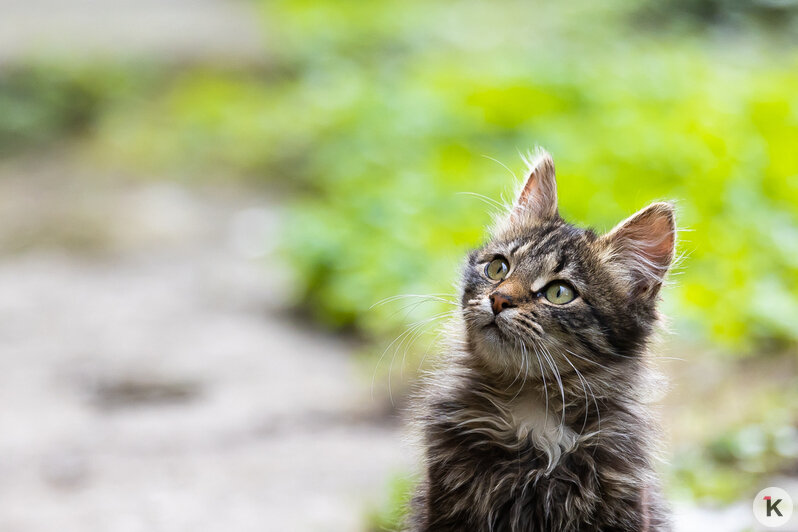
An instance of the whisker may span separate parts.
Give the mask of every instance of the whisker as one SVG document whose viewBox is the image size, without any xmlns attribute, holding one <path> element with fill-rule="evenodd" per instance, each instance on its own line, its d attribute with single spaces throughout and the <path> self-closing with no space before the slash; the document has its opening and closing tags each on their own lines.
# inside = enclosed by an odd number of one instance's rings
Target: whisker
<svg viewBox="0 0 798 532">
<path fill-rule="evenodd" d="M 497 159 L 494 158 L 486 155 L 482 155 L 482 157 L 492 161 L 496 163 L 502 167 L 517 181 L 518 181 L 518 179 L 515 173 L 506 165 Z"/>
<path fill-rule="evenodd" d="M 530 344 L 535 352 L 536 357 L 538 361 L 541 372 L 541 376 L 543 381 L 545 402 L 546 411 L 544 419 L 544 425 L 547 425 L 548 421 L 549 409 L 549 399 L 547 386 L 545 377 L 545 373 L 537 348 L 534 343 Z"/>
<path fill-rule="evenodd" d="M 393 340 L 384 350 L 381 354 L 376 364 L 373 372 L 371 386 L 371 399 L 374 400 L 374 386 L 376 379 L 376 375 L 380 365 L 387 352 L 399 341 L 408 335 L 413 333 L 417 328 L 430 323 L 437 319 L 439 319 L 449 313 L 442 313 L 426 319 L 417 321 L 409 325 L 407 329 Z M 389 396 L 393 405 L 391 386 L 390 380 L 392 367 L 396 352 L 396 348 L 389 369 L 389 383 L 388 381 Z"/>
<path fill-rule="evenodd" d="M 544 332 L 543 328 L 537 323 L 527 318 L 523 315 L 519 314 L 517 317 L 519 321 L 526 325 L 534 330 L 542 336 Z"/>
<path fill-rule="evenodd" d="M 438 303 L 438 300 L 422 300 L 420 301 L 414 302 L 404 305 L 391 314 L 390 315 L 391 318 L 401 312 L 406 310 L 405 317 L 407 317 L 411 314 L 421 305 L 425 303 Z M 458 306 L 454 303 L 447 303 L 455 307 Z"/>
<path fill-rule="evenodd" d="M 523 390 L 525 386 L 528 373 L 528 352 L 523 342 L 518 342 L 521 347 L 522 353 L 522 368 L 523 377 L 521 385 L 516 394 L 512 397 L 511 401 L 514 401 L 520 394 Z"/>
<path fill-rule="evenodd" d="M 575 353 L 565 348 L 562 349 L 564 349 L 569 353 L 574 356 L 582 360 L 599 366 L 603 368 L 605 367 L 601 362 L 593 360 L 590 359 Z"/>
<path fill-rule="evenodd" d="M 401 294 L 387 297 L 375 303 L 369 307 L 369 311 L 374 308 L 397 300 L 409 298 L 424 298 L 432 301 L 436 301 L 453 304 L 456 304 L 455 298 L 457 297 L 456 295 L 447 293 L 434 293 L 430 294 Z"/>
<path fill-rule="evenodd" d="M 389 397 L 393 405 L 392 388 L 392 370 L 397 354 L 402 347 L 406 342 L 406 346 L 403 352 L 400 377 L 404 377 L 405 362 L 407 353 L 418 338 L 425 333 L 425 326 L 441 318 L 454 316 L 458 310 L 450 310 L 435 315 L 426 319 L 410 324 L 405 332 L 394 340 L 386 349 L 386 352 L 398 339 L 399 342 L 394 349 L 389 367 L 388 386 Z M 430 301 L 423 300 L 418 302 L 406 305 L 392 314 L 392 316 L 410 307 L 406 314 L 410 315 L 420 304 Z M 385 350 L 379 359 L 372 380 L 372 399 L 373 397 L 373 385 L 379 365 L 385 353 Z M 453 302 L 451 306 L 456 306 Z"/>
<path fill-rule="evenodd" d="M 601 429 L 601 420 L 600 409 L 598 403 L 597 397 L 592 387 L 586 378 L 584 381 L 588 387 L 593 398 L 594 404 L 596 407 L 596 411 L 598 422 L 598 432 L 600 435 Z M 575 353 L 567 349 L 564 350 L 572 355 L 587 361 L 588 359 L 581 357 Z M 594 451 L 595 454 L 595 448 Z"/>
<path fill-rule="evenodd" d="M 546 347 L 541 342 L 540 347 L 544 357 L 551 368 L 559 386 L 561 394 L 562 402 L 561 425 L 561 432 L 564 428 L 565 420 L 566 402 L 564 388 L 559 370 L 558 369 L 554 360 Z"/>
<path fill-rule="evenodd" d="M 403 354 L 400 369 L 400 377 L 404 377 L 405 362 L 407 353 L 417 339 L 425 332 L 424 327 L 440 319 L 454 316 L 454 311 L 446 311 L 435 316 L 416 330 L 417 331 L 405 339 L 406 340 L 410 339 L 407 343 Z M 397 347 L 397 351 L 401 347 L 402 343 L 401 341 Z"/>
<path fill-rule="evenodd" d="M 589 403 L 588 394 L 586 386 L 585 380 L 581 373 L 573 364 L 570 360 L 565 353 L 561 353 L 566 361 L 573 369 L 575 373 L 580 380 L 580 383 L 583 389 L 584 394 L 585 398 L 585 413 L 582 427 L 580 431 L 580 435 L 583 434 L 587 424 L 589 409 Z"/>
<path fill-rule="evenodd" d="M 420 372 L 424 362 L 432 346 L 435 345 L 445 331 L 442 328 L 428 345 L 417 367 L 416 372 Z"/>
<path fill-rule="evenodd" d="M 457 195 L 467 195 L 475 197 L 488 205 L 493 208 L 496 208 L 503 211 L 507 208 L 503 204 L 484 195 L 478 193 L 466 191 L 456 192 Z"/>
<path fill-rule="evenodd" d="M 512 382 L 505 387 L 505 392 L 511 389 L 521 375 L 521 373 L 523 370 L 523 366 L 518 368 L 518 370 Z M 514 343 L 522 348 L 522 364 L 525 359 L 523 352 L 523 343 L 516 338 L 515 337 Z M 517 398 L 518 393 L 512 398 L 513 399 Z M 523 383 L 522 386 L 523 388 Z M 520 389 L 519 392 L 520 394 Z"/>
</svg>

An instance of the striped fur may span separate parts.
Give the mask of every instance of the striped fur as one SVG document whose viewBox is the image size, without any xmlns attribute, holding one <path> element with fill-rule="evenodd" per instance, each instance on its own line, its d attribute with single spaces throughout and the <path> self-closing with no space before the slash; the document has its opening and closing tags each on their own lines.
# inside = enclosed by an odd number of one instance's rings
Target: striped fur
<svg viewBox="0 0 798 532">
<path fill-rule="evenodd" d="M 668 515 L 654 470 L 653 446 L 657 433 L 646 406 L 648 393 L 655 385 L 648 368 L 646 346 L 658 321 L 657 304 L 659 290 L 673 257 L 675 228 L 671 205 L 656 203 L 622 223 L 604 237 L 568 224 L 558 215 L 554 165 L 547 153 L 539 153 L 531 165 L 529 177 L 508 215 L 498 223 L 488 243 L 470 254 L 463 271 L 459 316 L 449 326 L 447 346 L 439 367 L 426 382 L 415 412 L 425 451 L 425 473 L 415 495 L 408 529 L 415 531 L 521 532 L 526 531 L 669 531 Z M 551 303 L 540 292 L 553 280 L 568 281 L 579 295 L 564 306 Z M 510 263 L 509 274 L 500 282 L 487 278 L 485 265 L 500 255 Z M 489 297 L 499 293 L 512 305 L 494 316 Z"/>
</svg>

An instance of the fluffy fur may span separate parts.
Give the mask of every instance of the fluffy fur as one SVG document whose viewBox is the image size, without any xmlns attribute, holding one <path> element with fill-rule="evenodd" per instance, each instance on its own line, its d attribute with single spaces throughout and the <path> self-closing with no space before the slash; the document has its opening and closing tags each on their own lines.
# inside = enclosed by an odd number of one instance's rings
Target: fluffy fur
<svg viewBox="0 0 798 532">
<path fill-rule="evenodd" d="M 673 208 L 667 203 L 655 203 L 626 220 L 604 236 L 567 224 L 558 214 L 554 165 L 549 155 L 540 151 L 530 164 L 529 176 L 509 213 L 497 224 L 488 243 L 470 254 L 463 272 L 459 316 L 451 325 L 441 368 L 427 381 L 416 412 L 425 451 L 425 473 L 414 497 L 408 529 L 415 531 L 663 531 L 671 529 L 651 458 L 656 434 L 646 406 L 646 393 L 651 387 L 645 351 L 658 319 L 656 308 L 660 288 L 673 257 L 675 238 Z M 576 299 L 563 305 L 550 302 L 544 294 L 551 282 L 565 282 L 576 291 Z M 496 258 L 505 258 L 510 268 L 504 279 L 493 280 L 486 273 L 486 265 Z M 496 300 L 505 302 L 496 311 Z"/>
</svg>

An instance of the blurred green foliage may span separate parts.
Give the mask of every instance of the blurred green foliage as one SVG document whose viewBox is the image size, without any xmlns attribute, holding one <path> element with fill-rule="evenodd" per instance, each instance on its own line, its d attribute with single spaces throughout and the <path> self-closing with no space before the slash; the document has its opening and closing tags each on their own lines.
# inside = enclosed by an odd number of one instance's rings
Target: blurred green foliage
<svg viewBox="0 0 798 532">
<path fill-rule="evenodd" d="M 409 507 L 416 480 L 405 474 L 396 474 L 388 481 L 385 499 L 381 505 L 371 508 L 367 513 L 367 531 L 372 532 L 398 531 L 402 529 L 402 525 Z"/>
<path fill-rule="evenodd" d="M 0 156 L 9 156 L 24 150 L 63 140 L 68 137 L 89 133 L 103 114 L 140 93 L 158 77 L 152 68 L 141 65 L 90 64 L 78 65 L 53 61 L 45 61 L 36 63 L 15 65 L 0 70 Z"/>
<path fill-rule="evenodd" d="M 635 20 L 649 28 L 678 27 L 699 33 L 709 30 L 739 31 L 743 29 L 763 31 L 770 33 L 794 33 L 798 12 L 798 2 L 794 0 L 673 0 L 666 2 L 655 0 L 644 0 L 635 14 Z"/>
<path fill-rule="evenodd" d="M 686 445 L 677 450 L 668 471 L 669 487 L 676 497 L 688 500 L 733 502 L 753 487 L 759 485 L 775 472 L 790 473 L 798 464 L 798 432 L 794 425 L 755 423 L 732 429 L 724 429 L 704 446 Z"/>
<path fill-rule="evenodd" d="M 270 37 L 270 61 L 256 69 L 185 68 L 138 87 L 136 98 L 125 98 L 126 78 L 114 74 L 103 77 L 42 69 L 0 82 L 0 146 L 47 139 L 65 128 L 92 126 L 102 156 L 199 175 L 220 169 L 302 192 L 293 203 L 284 242 L 299 286 L 299 300 L 318 319 L 335 327 L 353 326 L 378 337 L 443 307 L 401 315 L 394 306 L 371 308 L 376 301 L 398 294 L 451 293 L 463 250 L 480 243 L 491 209 L 463 191 L 510 200 L 517 181 L 494 158 L 523 178 L 519 154 L 539 144 L 553 152 L 558 168 L 562 213 L 571 220 L 604 230 L 654 199 L 672 199 L 678 203 L 683 260 L 666 295 L 666 309 L 684 337 L 715 340 L 736 352 L 794 344 L 798 338 L 798 67 L 798 52 L 754 33 L 722 39 L 675 31 L 641 31 L 637 21 L 654 12 L 654 3 L 633 7 L 621 1 L 558 4 L 392 1 L 374 3 L 286 0 L 262 3 Z M 771 7 L 736 2 L 736 10 L 766 24 Z M 690 21 L 715 4 L 693 1 L 695 9 L 672 10 Z"/>
<path fill-rule="evenodd" d="M 491 156 L 521 172 L 517 153 L 539 143 L 552 151 L 558 164 L 562 211 L 571 219 L 605 229 L 651 200 L 666 198 L 678 201 L 684 258 L 675 287 L 667 295 L 669 308 L 683 334 L 705 335 L 740 350 L 767 341 L 792 343 L 798 338 L 798 132 L 798 55 L 755 42 L 710 44 L 680 35 L 658 34 L 653 38 L 636 33 L 627 23 L 630 14 L 618 4 L 529 7 L 528 3 L 510 2 L 498 7 L 475 2 L 439 3 L 387 2 L 356 8 L 344 2 L 280 2 L 269 12 L 279 28 L 278 61 L 291 66 L 292 98 L 280 100 L 281 114 L 295 119 L 271 154 L 289 152 L 298 165 L 282 170 L 314 191 L 298 203 L 287 244 L 303 285 L 303 298 L 319 317 L 337 325 L 354 324 L 370 329 L 383 325 L 389 316 L 368 310 L 373 301 L 399 293 L 450 292 L 457 262 L 464 249 L 480 242 L 488 210 L 458 190 L 509 198 L 514 182 L 502 168 L 480 157 Z"/>
<path fill-rule="evenodd" d="M 337 327 L 351 325 L 379 334 L 402 321 L 371 305 L 382 298 L 405 293 L 450 292 L 462 251 L 479 242 L 490 213 L 464 191 L 509 199 L 516 181 L 486 155 L 522 172 L 518 154 L 539 143 L 554 153 L 559 169 L 562 211 L 573 220 L 605 229 L 653 199 L 675 199 L 679 206 L 684 261 L 675 288 L 667 294 L 669 310 L 683 334 L 708 337 L 741 350 L 765 340 L 781 345 L 798 339 L 798 149 L 798 55 L 755 42 L 711 44 L 675 34 L 640 35 L 628 27 L 629 14 L 614 3 L 568 9 L 509 1 L 499 9 L 476 2 L 438 3 L 403 2 L 359 3 L 285 1 L 267 5 L 274 36 L 273 64 L 258 74 L 195 70 L 181 75 L 144 104 L 109 114 L 100 126 L 103 139 L 133 160 L 185 167 L 223 166 L 299 188 L 306 193 L 295 203 L 286 242 L 301 288 L 301 299 L 317 318 Z"/>
<path fill-rule="evenodd" d="M 605 229 L 651 200 L 672 199 L 678 202 L 684 258 L 666 302 L 679 330 L 687 336 L 707 336 L 738 351 L 795 342 L 798 337 L 798 59 L 795 47 L 781 47 L 756 34 L 717 41 L 691 33 L 638 31 L 634 22 L 657 6 L 630 7 L 622 2 L 553 4 L 456 2 L 350 2 L 284 0 L 262 3 L 272 42 L 270 62 L 256 69 L 182 68 L 168 73 L 118 67 L 71 68 L 49 64 L 5 71 L 0 78 L 0 147 L 5 153 L 62 137 L 67 131 L 90 130 L 98 140 L 98 152 L 146 166 L 170 166 L 192 174 L 221 168 L 300 191 L 284 241 L 300 287 L 300 300 L 319 319 L 336 327 L 353 326 L 380 335 L 407 322 L 392 309 L 370 308 L 382 298 L 405 293 L 451 293 L 462 251 L 481 242 L 491 209 L 463 191 L 509 200 L 516 182 L 497 161 L 523 177 L 518 154 L 538 144 L 550 149 L 558 163 L 562 210 L 571 220 Z M 691 1 L 690 8 L 670 10 L 691 21 L 701 13 L 753 13 L 761 25 L 773 10 L 794 14 L 793 6 Z"/>
</svg>

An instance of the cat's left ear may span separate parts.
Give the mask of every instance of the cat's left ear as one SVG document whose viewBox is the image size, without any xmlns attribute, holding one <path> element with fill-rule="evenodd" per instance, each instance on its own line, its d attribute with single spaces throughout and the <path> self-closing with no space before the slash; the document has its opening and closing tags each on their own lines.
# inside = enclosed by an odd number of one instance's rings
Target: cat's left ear
<svg viewBox="0 0 798 532">
<path fill-rule="evenodd" d="M 557 192 L 554 163 L 550 154 L 543 150 L 538 150 L 534 157 L 528 161 L 529 170 L 528 177 L 524 186 L 519 194 L 512 211 L 513 218 L 523 216 L 541 220 L 553 218 L 558 215 L 557 204 Z"/>
<path fill-rule="evenodd" d="M 635 296 L 656 295 L 672 262 L 674 255 L 676 231 L 674 208 L 670 203 L 660 202 L 648 206 L 619 224 L 607 234 L 600 238 L 605 250 L 605 259 L 611 263 L 630 288 L 630 293 Z"/>
</svg>

